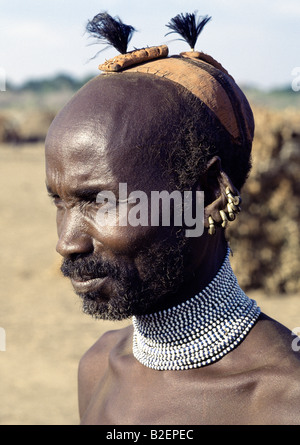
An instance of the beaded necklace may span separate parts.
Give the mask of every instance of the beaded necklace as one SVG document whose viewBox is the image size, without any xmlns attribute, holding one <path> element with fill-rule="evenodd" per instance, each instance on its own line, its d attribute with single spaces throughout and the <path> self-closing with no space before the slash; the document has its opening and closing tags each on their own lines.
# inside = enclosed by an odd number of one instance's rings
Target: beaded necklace
<svg viewBox="0 0 300 445">
<path fill-rule="evenodd" d="M 158 370 L 182 370 L 206 366 L 218 360 L 235 348 L 245 337 L 258 319 L 260 310 L 255 301 L 246 296 L 239 286 L 230 264 L 229 257 L 230 249 L 228 249 L 224 262 L 217 274 L 210 284 L 197 295 L 189 300 L 174 307 L 156 313 L 133 317 L 133 354 L 138 361 L 147 367 Z"/>
</svg>

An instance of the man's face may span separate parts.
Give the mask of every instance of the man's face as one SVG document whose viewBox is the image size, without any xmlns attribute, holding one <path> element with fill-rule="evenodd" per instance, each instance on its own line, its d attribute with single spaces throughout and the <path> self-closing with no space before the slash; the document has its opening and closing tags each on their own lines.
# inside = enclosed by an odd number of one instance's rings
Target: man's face
<svg viewBox="0 0 300 445">
<path fill-rule="evenodd" d="M 71 279 L 75 292 L 82 297 L 84 311 L 98 318 L 109 319 L 121 319 L 148 312 L 158 307 L 161 297 L 175 293 L 186 277 L 191 266 L 187 264 L 189 245 L 181 228 L 142 226 L 98 225 L 97 214 L 101 205 L 97 201 L 97 194 L 104 191 L 112 191 L 118 200 L 119 184 L 126 183 L 128 192 L 139 190 L 149 196 L 152 190 L 169 190 L 169 177 L 162 170 L 159 162 L 154 162 L 144 144 L 148 144 L 164 122 L 162 114 L 162 91 L 147 81 L 138 81 L 136 76 L 128 83 L 113 77 L 100 81 L 96 79 L 63 110 L 51 126 L 46 141 L 46 178 L 47 186 L 57 208 L 58 252 L 63 256 L 62 273 Z M 128 212 L 133 204 L 127 203 Z M 151 86 L 151 94 L 146 93 Z"/>
</svg>

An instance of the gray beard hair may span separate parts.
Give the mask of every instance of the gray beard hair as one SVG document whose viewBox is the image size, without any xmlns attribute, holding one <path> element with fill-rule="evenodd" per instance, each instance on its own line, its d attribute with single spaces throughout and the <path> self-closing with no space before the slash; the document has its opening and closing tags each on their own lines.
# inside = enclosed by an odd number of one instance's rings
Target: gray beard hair
<svg viewBox="0 0 300 445">
<path fill-rule="evenodd" d="M 140 271 L 132 270 L 120 274 L 114 281 L 114 286 L 112 294 L 108 301 L 104 301 L 99 298 L 96 291 L 78 296 L 82 297 L 83 306 L 83 312 L 97 319 L 108 320 L 122 320 L 127 319 L 135 315 L 144 315 L 151 312 L 151 308 L 165 295 L 175 293 L 178 288 L 183 282 L 185 278 L 184 272 L 185 268 L 184 260 L 188 255 L 189 250 L 187 240 L 182 230 L 175 235 L 175 239 L 171 239 L 154 245 L 149 248 L 144 250 L 137 255 L 138 261 L 142 266 Z"/>
</svg>

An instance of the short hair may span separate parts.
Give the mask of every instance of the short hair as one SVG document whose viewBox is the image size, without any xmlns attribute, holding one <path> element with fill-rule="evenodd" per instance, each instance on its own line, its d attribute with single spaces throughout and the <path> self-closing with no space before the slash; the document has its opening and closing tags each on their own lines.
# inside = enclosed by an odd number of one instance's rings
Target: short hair
<svg viewBox="0 0 300 445">
<path fill-rule="evenodd" d="M 206 105 L 192 95 L 188 91 L 185 98 L 188 109 L 182 122 L 181 135 L 181 143 L 176 146 L 176 152 L 172 154 L 175 158 L 172 163 L 178 178 L 178 184 L 182 187 L 192 186 L 196 183 L 197 179 L 205 170 L 209 160 L 215 156 L 220 157 L 222 168 L 230 178 L 236 188 L 240 191 L 246 181 L 251 169 L 251 155 L 252 143 L 247 142 L 244 146 L 236 143 L 231 136 Z"/>
<path fill-rule="evenodd" d="M 235 141 L 211 110 L 198 98 L 185 88 L 167 79 L 157 78 L 157 82 L 165 82 L 166 100 L 166 111 L 163 121 L 157 125 L 151 139 L 147 143 L 150 156 L 157 161 L 158 156 L 163 170 L 169 173 L 172 183 L 172 187 L 181 190 L 191 190 L 205 170 L 209 160 L 215 156 L 220 157 L 222 168 L 230 178 L 236 188 L 241 191 L 251 169 L 251 156 L 252 142 L 248 140 L 242 144 Z M 171 104 L 168 95 L 168 83 L 171 88 L 172 100 Z M 148 75 L 134 73 L 144 77 Z M 177 94 L 174 95 L 174 88 Z"/>
</svg>

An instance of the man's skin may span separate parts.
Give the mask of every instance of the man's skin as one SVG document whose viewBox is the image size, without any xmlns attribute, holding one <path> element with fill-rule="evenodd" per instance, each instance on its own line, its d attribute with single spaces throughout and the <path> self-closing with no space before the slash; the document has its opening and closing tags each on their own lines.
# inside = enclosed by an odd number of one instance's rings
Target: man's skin
<svg viewBox="0 0 300 445">
<path fill-rule="evenodd" d="M 202 368 L 182 371 L 157 371 L 145 367 L 134 358 L 132 352 L 132 327 L 105 333 L 84 355 L 79 364 L 79 405 L 81 424 L 181 425 L 206 424 L 300 424 L 300 355 L 292 349 L 293 336 L 290 331 L 275 321 L 262 314 L 252 330 L 239 346 L 216 363 Z M 98 209 L 95 199 L 100 190 L 111 190 L 117 193 L 119 182 L 128 183 L 128 191 L 141 190 L 149 194 L 151 190 L 170 190 L 169 177 L 148 154 L 139 135 L 144 135 L 144 140 L 149 142 L 149 134 L 153 136 L 160 123 L 167 123 L 169 110 L 165 106 L 166 101 L 170 103 L 176 116 L 177 111 L 174 97 L 176 88 L 170 82 L 143 74 L 128 76 L 121 74 L 96 78 L 66 106 L 51 125 L 46 142 L 46 176 L 47 186 L 57 206 L 58 252 L 65 258 L 78 255 L 98 255 L 110 261 L 121 257 L 129 263 L 134 262 L 139 249 L 165 237 L 170 229 L 165 227 L 97 226 L 95 216 Z M 225 257 L 226 245 L 223 229 L 218 228 L 215 236 L 209 236 L 206 229 L 201 237 L 191 239 L 192 253 L 186 268 L 186 279 L 175 294 L 163 296 L 157 300 L 152 309 L 156 310 L 172 306 L 193 296 L 206 286 L 217 273 Z M 232 182 L 222 170 L 221 161 L 214 157 L 198 180 L 197 188 L 204 191 L 206 198 L 205 227 L 209 213 L 221 221 L 218 212 L 224 202 L 224 191 L 227 186 L 234 188 Z M 105 302 L 114 296 L 114 280 L 108 277 L 94 283 L 84 284 L 72 281 L 75 290 L 95 285 Z M 91 201 L 91 189 L 95 197 Z"/>
</svg>

